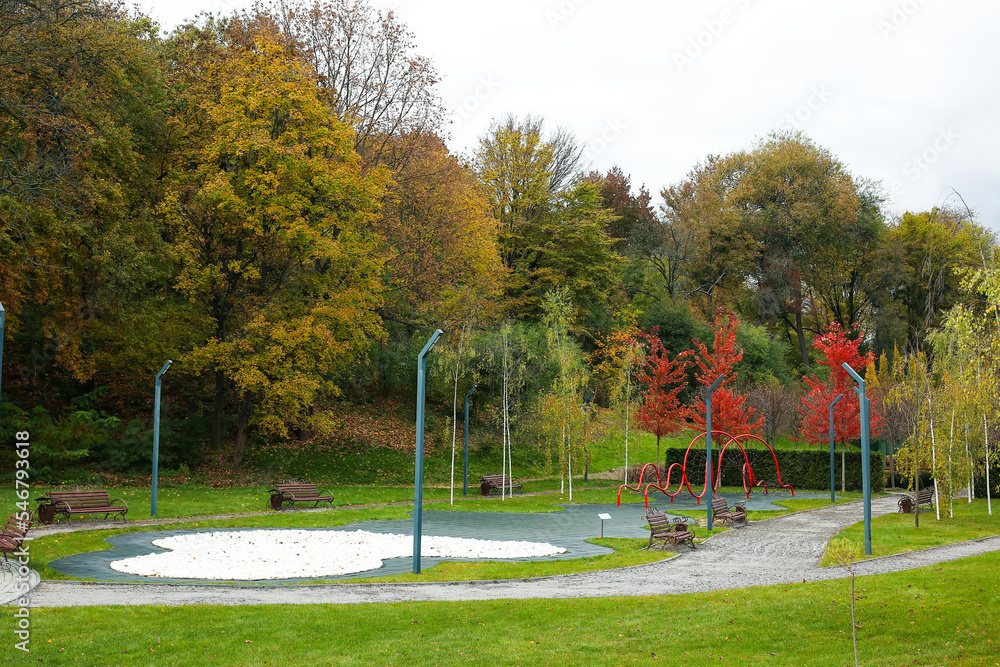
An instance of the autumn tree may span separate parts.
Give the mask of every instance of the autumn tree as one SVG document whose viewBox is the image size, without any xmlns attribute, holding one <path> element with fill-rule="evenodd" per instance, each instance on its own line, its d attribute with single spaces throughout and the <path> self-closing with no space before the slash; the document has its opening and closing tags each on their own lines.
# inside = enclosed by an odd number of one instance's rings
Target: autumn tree
<svg viewBox="0 0 1000 667">
<path fill-rule="evenodd" d="M 826 149 L 818 146 L 802 134 L 772 134 L 757 145 L 752 152 L 730 157 L 741 165 L 729 200 L 741 217 L 741 230 L 753 243 L 749 274 L 755 286 L 754 298 L 759 317 L 770 324 L 783 323 L 797 340 L 801 365 L 809 366 L 805 320 L 808 304 L 806 286 L 817 282 L 821 276 L 820 250 L 842 249 L 848 238 L 845 231 L 858 225 L 859 202 L 857 185 L 842 163 Z"/>
<path fill-rule="evenodd" d="M 238 17 L 251 31 L 274 26 L 288 39 L 295 56 L 312 70 L 323 101 L 329 105 L 336 116 L 353 127 L 353 145 L 366 168 L 382 165 L 394 171 L 403 168 L 425 138 L 440 133 L 444 122 L 444 107 L 436 88 L 440 77 L 430 59 L 419 53 L 413 34 L 394 12 L 377 11 L 367 0 L 279 0 L 272 2 L 259 2 L 245 15 Z"/>
<path fill-rule="evenodd" d="M 607 297 L 616 277 L 616 264 L 619 259 L 605 230 L 612 222 L 615 213 L 604 208 L 599 188 L 596 184 L 579 178 L 578 171 L 582 149 L 571 133 L 563 129 L 546 134 L 541 118 L 509 116 L 495 122 L 480 140 L 474 163 L 479 177 L 489 196 L 492 213 L 499 220 L 498 245 L 501 257 L 509 273 L 504 285 L 507 311 L 522 317 L 539 318 L 544 293 L 558 286 L 568 286 L 582 319 Z"/>
<path fill-rule="evenodd" d="M 258 425 L 264 434 L 283 437 L 318 395 L 336 391 L 330 376 L 364 353 L 368 340 L 382 335 L 376 313 L 381 268 L 373 252 L 373 241 L 366 231 L 385 183 L 382 175 L 363 176 L 349 126 L 339 121 L 320 100 L 313 77 L 267 33 L 260 33 L 253 49 L 227 45 L 218 32 L 186 29 L 174 38 L 178 47 L 213 59 L 197 66 L 175 70 L 178 123 L 198 123 L 185 129 L 191 141 L 172 166 L 168 192 L 161 210 L 171 230 L 180 268 L 175 287 L 201 310 L 206 338 L 183 360 L 193 368 L 208 370 L 215 378 L 213 444 L 220 443 L 223 415 L 230 392 L 234 393 L 238 425 L 232 460 L 238 465 L 242 459 L 250 425 Z"/>
<path fill-rule="evenodd" d="M 639 378 L 646 386 L 643 402 L 636 413 L 636 419 L 642 429 L 656 436 L 657 440 L 657 467 L 660 463 L 660 441 L 663 436 L 682 430 L 686 424 L 686 420 L 693 416 L 691 409 L 681 402 L 680 395 L 686 386 L 687 372 L 691 364 L 689 351 L 672 356 L 660 341 L 658 327 L 654 327 L 650 334 L 640 332 L 639 336 L 644 344 L 645 367 L 641 370 Z"/>
<path fill-rule="evenodd" d="M 602 206 L 615 214 L 604 231 L 610 238 L 615 240 L 617 250 L 623 254 L 633 255 L 649 233 L 649 228 L 655 224 L 655 214 L 651 205 L 651 196 L 645 185 L 640 186 L 637 194 L 632 193 L 631 176 L 625 174 L 619 166 L 615 165 L 604 174 L 594 171 L 586 175 L 584 179 L 599 186 Z"/>
<path fill-rule="evenodd" d="M 842 484 L 846 485 L 845 460 L 844 450 L 847 443 L 860 437 L 860 404 L 853 390 L 855 382 L 841 364 L 846 363 L 857 372 L 861 372 L 872 364 L 875 356 L 870 352 L 863 354 L 859 353 L 860 335 L 850 339 L 839 324 L 835 322 L 826 327 L 824 334 L 815 339 L 813 346 L 820 351 L 822 356 L 816 363 L 829 368 L 829 376 L 823 381 L 814 374 L 803 379 L 809 389 L 803 397 L 799 409 L 802 420 L 800 431 L 805 440 L 819 444 L 829 441 L 829 406 L 838 395 L 843 394 L 843 398 L 834 406 L 834 441 L 842 443 Z M 870 403 L 871 436 L 877 436 L 881 429 L 882 421 L 878 400 Z"/>
<path fill-rule="evenodd" d="M 996 246 L 988 231 L 962 213 L 952 210 L 935 208 L 930 211 L 918 213 L 905 212 L 892 226 L 888 234 L 888 242 L 898 247 L 899 266 L 903 275 L 893 287 L 894 298 L 901 308 L 900 319 L 905 323 L 909 347 L 923 346 L 928 332 L 940 325 L 946 312 L 962 300 L 963 292 L 961 285 L 963 272 L 981 267 L 982 249 L 988 257 Z"/>
<path fill-rule="evenodd" d="M 740 216 L 729 200 L 742 166 L 738 156 L 724 160 L 711 155 L 690 170 L 684 179 L 661 190 L 660 216 L 656 224 L 652 225 L 641 243 L 655 283 L 673 299 L 689 297 L 700 309 L 706 319 L 713 318 L 718 307 L 725 303 L 718 303 L 719 295 L 729 295 L 730 301 L 746 274 L 744 267 L 747 263 L 747 241 L 740 229 Z"/>
<path fill-rule="evenodd" d="M 722 375 L 726 376 L 712 394 L 712 428 L 730 433 L 734 435 L 755 432 L 763 426 L 764 420 L 751 405 L 747 404 L 747 396 L 736 392 L 734 388 L 738 375 L 735 366 L 743 357 L 743 350 L 737 346 L 736 340 L 739 321 L 735 314 L 718 309 L 713 323 L 714 343 L 711 352 L 705 344 L 696 339 L 692 341 L 695 347 L 696 380 L 706 389 Z M 697 396 L 693 420 L 700 428 L 706 428 L 706 416 L 707 408 L 703 396 Z"/>
<path fill-rule="evenodd" d="M 474 174 L 446 149 L 443 141 L 434 135 L 414 143 L 410 159 L 395 175 L 396 185 L 386 194 L 384 207 L 373 228 L 379 235 L 379 251 L 386 265 L 384 310 L 387 319 L 406 323 L 433 324 L 463 321 L 472 309 L 492 310 L 506 274 L 497 251 L 497 221 L 491 214 L 488 201 Z"/>
<path fill-rule="evenodd" d="M 151 294 L 162 288 L 167 267 L 165 246 L 159 225 L 151 213 L 157 199 L 167 132 L 163 106 L 164 97 L 155 50 L 155 26 L 145 17 L 104 1 L 58 1 L 48 2 L 0 2 L 0 257 L 0 297 L 8 310 L 7 369 L 18 370 L 6 388 L 30 397 L 34 405 L 65 407 L 75 387 L 112 386 L 111 400 L 130 406 L 136 402 L 133 382 L 148 369 L 148 352 L 158 344 L 150 340 Z"/>
</svg>

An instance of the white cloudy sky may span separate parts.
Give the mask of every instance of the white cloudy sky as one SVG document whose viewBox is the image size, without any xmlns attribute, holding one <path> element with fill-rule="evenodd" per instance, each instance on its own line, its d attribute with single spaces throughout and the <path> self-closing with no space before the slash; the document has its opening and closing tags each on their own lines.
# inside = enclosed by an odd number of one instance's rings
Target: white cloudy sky
<svg viewBox="0 0 1000 667">
<path fill-rule="evenodd" d="M 508 112 L 541 114 L 550 125 L 567 125 L 587 146 L 591 167 L 603 171 L 616 164 L 655 194 L 665 185 L 677 181 L 703 156 L 746 148 L 775 128 L 801 129 L 841 158 L 855 175 L 880 180 L 890 197 L 889 211 L 918 210 L 958 202 L 951 189 L 957 190 L 983 223 L 1000 232 L 1000 136 L 993 125 L 1000 116 L 1000 38 L 1000 3 L 975 0 L 845 0 L 824 3 L 786 0 L 507 0 L 498 3 L 469 0 L 371 0 L 377 8 L 393 8 L 415 34 L 421 52 L 432 59 L 444 78 L 439 89 L 452 114 L 450 147 L 469 153 L 494 118 Z M 250 4 L 249 0 L 140 0 L 140 5 L 166 28 L 200 10 L 223 12 Z"/>
</svg>

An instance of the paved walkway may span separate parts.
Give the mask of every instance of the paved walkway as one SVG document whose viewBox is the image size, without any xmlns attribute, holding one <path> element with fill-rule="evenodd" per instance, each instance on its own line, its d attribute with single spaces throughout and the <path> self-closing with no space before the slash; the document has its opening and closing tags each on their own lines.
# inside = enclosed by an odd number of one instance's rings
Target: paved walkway
<svg viewBox="0 0 1000 667">
<path fill-rule="evenodd" d="M 623 569 L 525 580 L 412 584 L 340 584 L 309 586 L 233 586 L 43 581 L 31 594 L 31 606 L 148 605 L 344 604 L 382 602 L 608 597 L 627 595 L 675 594 L 840 578 L 847 575 L 841 568 L 818 568 L 827 540 L 839 530 L 862 519 L 861 502 L 838 505 L 757 522 L 748 527 L 721 534 L 695 549 L 669 561 Z M 874 574 L 900 571 L 1000 550 L 1000 536 L 872 560 L 857 566 L 858 574 Z M 872 501 L 873 517 L 896 511 L 896 498 L 884 497 Z"/>
</svg>

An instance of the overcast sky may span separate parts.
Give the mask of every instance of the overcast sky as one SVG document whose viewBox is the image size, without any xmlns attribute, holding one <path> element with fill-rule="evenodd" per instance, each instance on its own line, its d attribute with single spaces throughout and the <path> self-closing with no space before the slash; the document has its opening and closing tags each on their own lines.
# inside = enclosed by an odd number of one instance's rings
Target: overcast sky
<svg viewBox="0 0 1000 667">
<path fill-rule="evenodd" d="M 494 117 L 509 113 L 542 115 L 549 126 L 566 125 L 586 146 L 591 167 L 603 172 L 617 163 L 631 177 L 634 188 L 645 183 L 657 201 L 660 188 L 683 178 L 689 169 L 707 155 L 748 148 L 774 129 L 800 129 L 840 158 L 853 174 L 883 182 L 892 213 L 962 202 L 952 193 L 957 190 L 982 223 L 1000 232 L 1000 136 L 994 128 L 1000 117 L 1000 3 L 970 0 L 843 0 L 825 3 L 784 0 L 560 0 L 481 2 L 474 0 L 372 0 L 376 8 L 392 8 L 414 32 L 421 53 L 432 59 L 442 76 L 440 91 L 452 117 L 450 147 L 469 154 Z M 240 0 L 140 0 L 140 5 L 167 28 L 203 9 L 223 13 L 251 4 Z"/>
</svg>

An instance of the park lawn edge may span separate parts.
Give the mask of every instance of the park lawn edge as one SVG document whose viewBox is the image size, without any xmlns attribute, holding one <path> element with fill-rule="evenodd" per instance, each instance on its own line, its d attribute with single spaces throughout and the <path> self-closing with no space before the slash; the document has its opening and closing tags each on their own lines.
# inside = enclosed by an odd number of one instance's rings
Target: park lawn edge
<svg viewBox="0 0 1000 667">
<path fill-rule="evenodd" d="M 32 656 L 61 663 L 82 658 L 84 663 L 193 664 L 213 659 L 235 666 L 270 664 L 305 665 L 324 664 L 365 665 L 390 663 L 460 665 L 504 655 L 508 660 L 531 664 L 658 664 L 670 656 L 685 664 L 737 664 L 813 665 L 848 664 L 853 656 L 851 645 L 850 583 L 842 579 L 661 596 L 619 596 L 596 598 L 340 604 L 223 606 L 203 605 L 146 605 L 107 607 L 32 608 Z M 996 660 L 1000 618 L 987 612 L 1000 598 L 1000 585 L 992 575 L 1000 561 L 1000 554 L 992 552 L 906 571 L 857 577 L 858 649 L 863 664 L 947 664 L 957 665 L 990 664 Z M 14 607 L 0 611 L 4 622 L 13 622 Z M 324 638 L 339 637 L 333 645 Z"/>
</svg>

